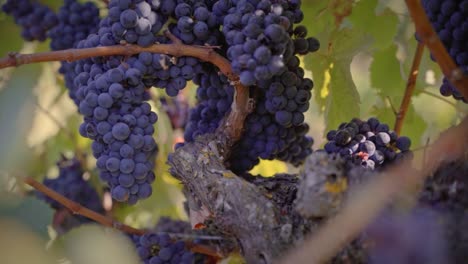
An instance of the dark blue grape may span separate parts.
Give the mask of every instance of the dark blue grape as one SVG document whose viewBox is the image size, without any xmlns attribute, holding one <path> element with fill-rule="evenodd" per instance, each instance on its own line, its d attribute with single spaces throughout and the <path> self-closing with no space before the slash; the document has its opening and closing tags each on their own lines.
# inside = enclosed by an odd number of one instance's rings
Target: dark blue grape
<svg viewBox="0 0 468 264">
<path fill-rule="evenodd" d="M 112 197 L 118 201 L 123 202 L 127 200 L 128 200 L 129 194 L 130 196 L 129 190 L 119 185 L 116 186 L 116 187 L 111 190 L 111 193 Z"/>
<path fill-rule="evenodd" d="M 402 151 L 408 151 L 411 145 L 411 142 L 409 138 L 407 137 L 399 137 L 396 141 L 396 147 Z"/>
</svg>

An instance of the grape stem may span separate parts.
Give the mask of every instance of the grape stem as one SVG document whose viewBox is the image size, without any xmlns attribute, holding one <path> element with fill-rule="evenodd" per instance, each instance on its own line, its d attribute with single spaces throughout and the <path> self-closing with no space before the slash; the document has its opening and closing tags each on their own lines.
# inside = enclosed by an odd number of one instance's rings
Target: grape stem
<svg viewBox="0 0 468 264">
<path fill-rule="evenodd" d="M 422 43 L 418 43 L 415 54 L 413 60 L 409 76 L 407 82 L 405 92 L 398 112 L 397 112 L 395 125 L 394 126 L 394 130 L 399 136 L 404 122 L 405 117 L 410 105 L 412 96 L 414 92 L 419 70 L 420 63 L 424 52 L 424 46 Z"/>
<path fill-rule="evenodd" d="M 32 187 L 38 191 L 46 195 L 52 199 L 56 201 L 68 209 L 74 214 L 81 215 L 90 219 L 102 225 L 117 229 L 126 233 L 130 234 L 141 235 L 146 232 L 143 230 L 137 229 L 121 223 L 109 217 L 107 217 L 89 209 L 65 197 L 32 178 L 30 177 L 24 178 L 24 182 Z"/>
<path fill-rule="evenodd" d="M 141 47 L 137 45 L 128 44 L 100 47 L 80 49 L 71 49 L 30 54 L 23 54 L 11 52 L 5 57 L 0 59 L 0 69 L 11 67 L 17 67 L 26 64 L 56 61 L 66 61 L 70 62 L 93 57 L 122 55 L 129 56 L 145 52 L 165 54 L 177 57 L 186 56 L 190 56 L 211 63 L 219 68 L 220 72 L 224 74 L 231 82 L 235 89 L 234 98 L 229 115 L 225 117 L 223 124 L 218 131 L 221 131 L 234 143 L 241 137 L 245 118 L 252 110 L 250 106 L 249 95 L 249 90 L 240 83 L 238 75 L 234 74 L 229 60 L 228 60 L 213 50 L 217 47 L 203 46 L 196 46 L 186 45 L 168 31 L 164 31 L 165 35 L 172 40 L 173 44 L 157 44 L 147 47 Z"/>
<path fill-rule="evenodd" d="M 25 183 L 59 203 L 69 210 L 74 214 L 81 215 L 90 219 L 104 226 L 114 228 L 126 233 L 131 234 L 138 235 L 142 235 L 147 232 L 145 230 L 137 229 L 119 222 L 109 217 L 107 217 L 89 209 L 65 197 L 32 178 L 27 176 L 24 180 Z M 192 252 L 204 254 L 216 258 L 222 258 L 223 256 L 218 252 L 209 247 L 206 246 L 189 243 L 189 246 Z"/>
<path fill-rule="evenodd" d="M 341 249 L 359 235 L 383 209 L 393 199 L 397 196 L 408 192 L 413 193 L 414 190 L 418 188 L 423 180 L 434 172 L 444 160 L 454 160 L 458 157 L 462 157 L 466 151 L 468 146 L 468 140 L 465 139 L 468 132 L 468 117 L 466 117 L 458 126 L 452 127 L 442 133 L 439 139 L 435 141 L 431 148 L 427 150 L 427 159 L 421 170 L 417 170 L 411 169 L 411 160 L 404 160 L 396 166 L 390 168 L 380 175 L 362 186 L 360 190 L 356 190 L 353 197 L 346 203 L 341 211 L 335 216 L 329 219 L 320 229 L 315 232 L 299 247 L 293 250 L 282 259 L 279 263 L 325 263 L 334 256 Z"/>
<path fill-rule="evenodd" d="M 416 28 L 416 30 L 419 36 L 424 43 L 430 50 L 436 61 L 439 65 L 442 71 L 450 83 L 457 88 L 458 91 L 463 95 L 466 100 L 468 100 L 468 76 L 458 67 L 450 56 L 434 30 L 421 4 L 421 0 L 405 0 L 407 6 Z"/>
</svg>

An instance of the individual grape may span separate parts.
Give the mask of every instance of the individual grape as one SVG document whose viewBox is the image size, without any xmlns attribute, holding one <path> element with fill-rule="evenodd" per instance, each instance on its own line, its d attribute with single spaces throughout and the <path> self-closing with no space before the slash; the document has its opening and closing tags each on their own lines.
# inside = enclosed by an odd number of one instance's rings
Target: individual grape
<svg viewBox="0 0 468 264">
<path fill-rule="evenodd" d="M 410 139 L 407 137 L 399 137 L 396 141 L 396 147 L 402 151 L 408 151 L 410 147 L 411 143 Z"/>
<path fill-rule="evenodd" d="M 369 118 L 366 122 L 355 118 L 348 123 L 342 123 L 337 130 L 332 130 L 327 133 L 327 138 L 328 142 L 325 144 L 324 148 L 327 153 L 337 153 L 354 163 L 370 169 L 383 167 L 405 156 L 412 156 L 409 149 L 411 142 L 408 137 L 398 137 L 396 133 L 389 130 L 388 125 L 381 123 L 377 118 Z"/>
<path fill-rule="evenodd" d="M 58 19 L 56 14 L 48 7 L 36 1 L 30 0 L 7 0 L 2 6 L 2 10 L 7 14 L 13 16 L 15 23 L 19 25 L 22 30 L 21 35 L 25 40 L 30 41 L 36 40 L 41 41 L 45 41 L 47 36 L 47 32 L 58 24 Z"/>
<path fill-rule="evenodd" d="M 286 127 L 290 126 L 292 124 L 292 120 L 293 116 L 291 113 L 292 112 L 283 111 L 279 111 L 275 113 L 275 118 L 278 123 L 283 126 Z"/>
<path fill-rule="evenodd" d="M 307 39 L 308 43 L 308 51 L 311 52 L 315 52 L 319 50 L 320 48 L 320 42 L 315 38 L 312 37 Z"/>
<path fill-rule="evenodd" d="M 120 185 L 117 185 L 112 189 L 111 194 L 114 199 L 121 202 L 127 201 L 129 198 L 129 190 L 125 188 Z"/>
<path fill-rule="evenodd" d="M 114 125 L 112 129 L 112 135 L 118 140 L 123 140 L 127 139 L 130 134 L 130 129 L 128 125 L 124 123 L 118 123 Z"/>
</svg>

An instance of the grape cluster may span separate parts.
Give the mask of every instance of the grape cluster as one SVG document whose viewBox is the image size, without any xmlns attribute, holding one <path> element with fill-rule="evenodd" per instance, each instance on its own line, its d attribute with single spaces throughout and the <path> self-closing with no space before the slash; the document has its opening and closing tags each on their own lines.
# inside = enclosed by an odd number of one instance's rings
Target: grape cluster
<svg viewBox="0 0 468 264">
<path fill-rule="evenodd" d="M 342 123 L 337 130 L 332 130 L 327 133 L 327 142 L 324 148 L 327 153 L 338 153 L 343 157 L 356 164 L 360 164 L 364 167 L 372 169 L 381 167 L 403 157 L 405 155 L 411 154 L 410 149 L 411 142 L 409 138 L 404 136 L 400 137 L 393 131 L 389 129 L 388 125 L 381 123 L 375 118 L 370 118 L 366 122 L 356 118 L 347 123 Z"/>
<path fill-rule="evenodd" d="M 144 52 L 127 58 L 120 56 L 87 59 L 70 64 L 69 79 L 74 81 L 72 85 L 80 113 L 84 115 L 85 122 L 80 127 L 81 134 L 94 140 L 92 147 L 102 179 L 109 183 L 113 198 L 119 201 L 126 201 L 131 204 L 140 199 L 147 198 L 151 193 L 151 183 L 154 179 L 154 175 L 151 171 L 154 165 L 151 159 L 157 151 L 157 147 L 152 136 L 157 116 L 144 101 L 150 99 L 146 89 L 152 86 L 164 88 L 169 95 L 174 96 L 185 87 L 187 81 L 195 77 L 195 72 L 203 72 L 203 65 L 195 58 L 185 57 L 174 60 L 167 55 Z M 147 46 L 156 43 L 170 43 L 170 37 L 157 34 L 168 17 L 173 16 L 174 8 L 171 8 L 171 1 L 158 2 L 150 1 L 114 1 L 109 4 L 109 16 L 101 20 L 97 33 L 88 35 L 87 39 L 78 43 L 77 48 L 84 48 L 113 45 L 124 42 Z M 142 29 L 150 21 L 149 30 Z"/>
<path fill-rule="evenodd" d="M 245 123 L 245 133 L 234 150 L 230 161 L 232 170 L 239 173 L 249 170 L 259 163 L 259 158 L 266 159 L 277 159 L 291 163 L 296 166 L 302 163 L 306 156 L 312 152 L 313 139 L 306 135 L 309 129 L 308 125 L 304 123 L 304 114 L 309 108 L 309 101 L 313 84 L 312 80 L 304 77 L 304 71 L 299 65 L 299 58 L 295 56 L 291 56 L 284 66 L 286 66 L 282 74 L 274 77 L 267 81 L 259 82 L 258 87 L 254 90 L 257 95 L 256 110 L 248 116 Z"/>
<path fill-rule="evenodd" d="M 183 241 L 172 241 L 168 234 L 147 233 L 141 236 L 132 235 L 132 238 L 142 263 L 149 264 L 161 263 L 159 264 L 167 263 L 190 264 L 194 263 L 194 255 L 187 247 L 186 243 Z"/>
<path fill-rule="evenodd" d="M 421 0 L 427 15 L 433 27 L 450 55 L 454 60 L 457 65 L 461 68 L 465 75 L 468 74 L 468 47 L 466 44 L 468 37 L 468 0 Z M 468 102 L 466 98 L 444 77 L 443 83 L 440 88 L 440 93 L 445 96 L 449 96 L 452 95 L 455 99 L 464 101 L 466 103 Z"/>
<path fill-rule="evenodd" d="M 30 41 L 36 40 L 43 41 L 47 38 L 47 32 L 56 25 L 57 25 L 58 21 L 56 14 L 48 7 L 39 3 L 39 2 L 32 0 L 9 0 L 2 6 L 2 10 L 6 13 L 13 16 L 16 24 L 18 24 L 22 29 L 21 35 L 25 40 Z"/>
<path fill-rule="evenodd" d="M 305 36 L 298 37 L 297 41 L 292 39 L 293 29 L 293 24 L 301 22 L 303 18 L 303 14 L 300 8 L 300 1 L 275 1 L 265 0 L 257 1 L 239 0 L 235 1 L 219 0 L 213 7 L 213 12 L 223 24 L 223 31 L 226 41 L 229 46 L 227 53 L 228 58 L 232 61 L 232 66 L 235 73 L 239 74 L 241 83 L 247 86 L 253 85 L 259 81 L 263 81 L 271 79 L 275 75 L 281 74 L 284 68 L 284 61 L 288 61 L 293 54 L 296 45 L 304 55 L 309 49 L 309 42 L 303 38 Z"/>
<path fill-rule="evenodd" d="M 79 161 L 75 158 L 69 160 L 65 159 L 57 163 L 59 170 L 59 176 L 53 179 L 47 178 L 43 179 L 43 184 L 49 188 L 57 192 L 67 198 L 87 208 L 99 213 L 104 213 L 100 198 L 96 191 L 83 177 L 83 170 Z M 38 197 L 46 201 L 53 208 L 57 210 L 65 208 L 61 204 L 40 192 L 37 192 Z M 92 221 L 87 218 L 80 216 L 75 217 L 82 223 Z"/>
<path fill-rule="evenodd" d="M 269 113 L 274 114 L 275 121 L 280 125 L 284 127 L 297 126 L 303 123 L 305 118 L 303 113 L 307 111 L 309 107 L 309 101 L 311 97 L 311 93 L 310 91 L 313 87 L 313 82 L 309 79 L 304 77 L 304 70 L 299 67 L 300 59 L 294 55 L 288 62 L 287 69 L 281 75 L 273 77 L 269 82 L 265 84 L 266 93 L 265 96 L 266 100 L 265 105 L 266 109 Z"/>
<path fill-rule="evenodd" d="M 138 69 L 121 65 L 106 71 L 96 63 L 89 74 L 85 72 L 79 74 L 75 80 L 82 81 L 78 93 L 80 101 L 79 110 L 84 117 L 84 122 L 80 127 L 80 134 L 94 140 L 92 144 L 93 155 L 97 158 L 97 166 L 101 172 L 100 177 L 111 185 L 111 193 L 113 198 L 119 201 L 127 201 L 132 204 L 151 195 L 152 191 L 151 184 L 154 180 L 155 176 L 151 170 L 155 166 L 152 158 L 157 151 L 157 146 L 152 136 L 154 132 L 154 125 L 158 118 L 156 114 L 152 112 L 149 103 L 143 102 L 149 98 L 141 79 L 141 73 Z"/>
<path fill-rule="evenodd" d="M 58 25 L 51 29 L 48 36 L 51 38 L 50 46 L 52 50 L 62 50 L 75 47 L 78 42 L 86 38 L 89 34 L 97 32 L 100 19 L 99 18 L 99 10 L 93 2 L 87 2 L 83 4 L 80 3 L 75 0 L 65 0 L 57 15 L 59 21 Z"/>
</svg>

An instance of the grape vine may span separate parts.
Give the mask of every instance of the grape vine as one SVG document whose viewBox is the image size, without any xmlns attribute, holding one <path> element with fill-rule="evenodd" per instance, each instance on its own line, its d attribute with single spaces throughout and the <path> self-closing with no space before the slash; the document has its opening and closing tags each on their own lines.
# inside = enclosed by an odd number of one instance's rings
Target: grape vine
<svg viewBox="0 0 468 264">
<path fill-rule="evenodd" d="M 88 141 L 94 169 L 90 175 L 101 180 L 92 183 L 105 191 L 102 199 L 84 178 L 77 159 L 59 161 L 59 177 L 39 183 L 30 176 L 23 181 L 37 190 L 33 193 L 55 208 L 54 226 L 60 235 L 83 223 L 94 222 L 121 230 L 131 240 L 142 263 L 209 263 L 218 261 L 233 252 L 239 252 L 248 263 L 301 263 L 306 261 L 340 263 L 382 263 L 390 254 L 403 263 L 458 261 L 464 258 L 464 237 L 455 237 L 457 229 L 464 229 L 465 191 L 458 170 L 465 172 L 467 119 L 454 121 L 454 126 L 425 148 L 412 149 L 410 137 L 400 135 L 406 114 L 410 109 L 424 45 L 446 75 L 440 93 L 466 102 L 467 94 L 466 13 L 466 0 L 439 1 L 435 0 L 407 1 L 408 10 L 416 26 L 418 44 L 400 109 L 396 114 L 395 131 L 376 118 L 348 120 L 326 134 L 326 141 L 313 152 L 314 141 L 308 130 L 319 127 L 306 121 L 312 98 L 321 103 L 319 112 L 329 111 L 327 104 L 342 105 L 342 101 L 334 101 L 331 74 L 336 69 L 341 74 L 343 57 L 340 49 L 354 43 L 334 43 L 355 26 L 348 16 L 363 3 L 343 3 L 336 1 L 315 12 L 317 20 L 328 11 L 336 20 L 328 39 L 318 30 L 306 27 L 308 11 L 300 0 L 110 0 L 103 3 L 67 0 L 55 11 L 36 0 L 7 1 L 1 8 L 20 26 L 22 37 L 27 41 L 44 41 L 49 37 L 51 51 L 32 54 L 10 53 L 0 60 L 0 69 L 33 63 L 59 61 L 64 84 L 82 119 L 77 132 Z M 189 222 L 180 222 L 160 217 L 159 224 L 145 223 L 140 230 L 123 224 L 112 218 L 132 220 L 126 209 L 153 195 L 156 176 L 167 181 L 167 176 L 161 176 L 159 154 L 167 154 L 167 142 L 176 149 L 166 157 L 170 174 L 182 184 Z M 300 173 L 252 176 L 248 172 L 264 160 L 281 161 L 296 167 L 303 166 Z M 164 125 L 156 122 L 164 113 L 176 135 L 183 131 L 184 139 L 168 141 L 155 129 Z M 393 206 L 399 192 L 410 195 L 417 205 L 405 214 L 399 214 Z M 315 73 L 315 67 L 305 68 L 309 58 L 323 58 L 324 75 Z M 453 225 L 449 228 L 426 219 L 441 217 Z M 81 142 L 74 145 L 76 153 L 82 151 Z M 380 120 L 388 120 L 387 116 L 377 111 Z M 186 100 L 192 91 L 196 101 Z M 63 216 L 75 220 L 57 222 Z M 427 242 L 423 251 L 420 247 L 422 238 Z M 423 165 L 418 168 L 411 166 L 420 161 Z M 435 231 L 424 236 L 426 228 Z M 101 200 L 108 203 L 104 211 Z M 446 160 L 457 160 L 447 166 Z M 404 232 L 414 234 L 405 238 Z"/>
</svg>

